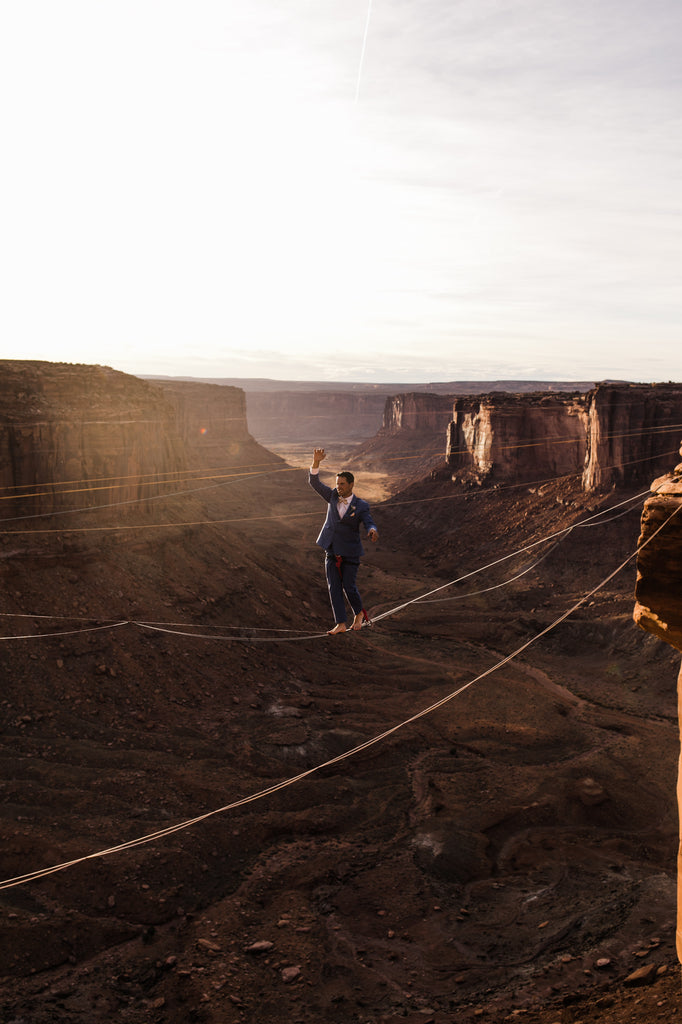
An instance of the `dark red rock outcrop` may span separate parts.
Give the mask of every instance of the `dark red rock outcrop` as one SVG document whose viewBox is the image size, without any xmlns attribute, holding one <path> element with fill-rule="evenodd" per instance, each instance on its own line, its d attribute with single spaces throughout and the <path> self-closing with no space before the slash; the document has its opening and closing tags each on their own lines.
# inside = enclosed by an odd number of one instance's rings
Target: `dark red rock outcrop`
<svg viewBox="0 0 682 1024">
<path fill-rule="evenodd" d="M 651 488 L 653 495 L 646 501 L 642 515 L 642 526 L 637 563 L 634 620 L 641 628 L 665 641 L 677 649 L 682 651 L 682 464 L 678 464 L 673 473 L 653 481 Z M 678 851 L 678 890 L 677 945 L 678 956 L 682 961 L 682 844 Z M 682 817 L 682 763 L 681 759 L 677 791 L 678 806 Z M 678 678 L 679 721 L 682 728 L 682 669 Z"/>
<path fill-rule="evenodd" d="M 666 471 L 677 449 L 682 428 L 682 385 L 676 383 L 660 384 L 598 385 L 587 397 L 588 431 L 587 441 L 588 449 L 583 480 L 584 490 L 591 491 L 648 483 L 653 477 Z"/>
<path fill-rule="evenodd" d="M 244 392 L 237 388 L 206 384 L 177 382 L 156 385 L 108 367 L 31 361 L 0 361 L 0 518 L 5 519 L 120 502 L 149 500 L 172 487 L 178 478 L 199 467 L 236 466 L 249 461 L 267 464 L 281 460 L 257 445 L 247 430 Z"/>
<path fill-rule="evenodd" d="M 391 435 L 402 432 L 426 433 L 439 435 L 445 431 L 451 418 L 453 396 L 427 393 L 410 392 L 389 397 L 385 402 L 381 432 L 383 436 Z"/>
<path fill-rule="evenodd" d="M 682 420 L 682 384 L 642 385 L 602 384 L 587 394 L 544 394 L 528 395 L 496 393 L 480 397 L 456 398 L 453 408 L 453 419 L 448 431 L 447 460 L 454 478 L 473 483 L 521 483 L 567 475 L 582 476 L 583 491 L 591 492 L 638 485 L 664 470 L 670 459 L 671 447 L 677 440 Z"/>
<path fill-rule="evenodd" d="M 635 621 L 644 629 L 682 651 L 682 462 L 673 473 L 655 480 L 651 486 L 652 496 L 646 500 L 642 515 L 642 530 L 639 543 L 640 549 L 637 562 L 638 572 L 635 595 L 636 599 Z"/>
<path fill-rule="evenodd" d="M 0 485 L 4 499 L 3 518 L 151 497 L 159 484 L 186 468 L 186 454 L 175 425 L 175 412 L 159 388 L 134 377 L 103 366 L 13 360 L 0 362 Z"/>
<path fill-rule="evenodd" d="M 586 422 L 585 399 L 583 395 L 536 394 L 528 395 L 494 393 L 483 397 L 456 398 L 453 408 L 453 418 L 448 431 L 446 457 L 455 477 L 469 482 L 516 483 L 539 481 L 544 478 L 580 473 L 586 450 Z"/>
<path fill-rule="evenodd" d="M 204 467 L 221 467 L 228 463 L 234 465 L 253 460 L 257 448 L 261 462 L 265 453 L 249 433 L 247 421 L 246 396 L 240 388 L 222 385 L 194 382 L 173 381 L 159 382 L 158 386 L 175 411 L 176 428 L 187 449 L 191 464 L 196 466 L 197 458 Z M 279 461 L 276 456 L 267 453 L 267 461 Z"/>
</svg>

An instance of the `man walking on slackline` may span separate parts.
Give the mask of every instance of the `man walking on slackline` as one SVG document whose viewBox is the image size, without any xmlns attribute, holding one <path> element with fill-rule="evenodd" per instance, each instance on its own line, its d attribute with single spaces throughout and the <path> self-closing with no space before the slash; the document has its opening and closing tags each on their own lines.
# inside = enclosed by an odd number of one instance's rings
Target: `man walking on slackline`
<svg viewBox="0 0 682 1024">
<path fill-rule="evenodd" d="M 309 472 L 309 483 L 328 503 L 326 520 L 316 542 L 326 553 L 325 568 L 329 594 L 336 625 L 329 632 L 330 636 L 347 630 L 347 617 L 344 592 L 355 615 L 351 627 L 354 631 L 360 629 L 366 616 L 356 584 L 356 579 L 361 557 L 364 553 L 360 537 L 360 524 L 364 525 L 370 540 L 375 543 L 378 538 L 378 531 L 371 515 L 369 504 L 353 494 L 354 475 L 348 471 L 341 471 L 336 477 L 335 488 L 331 488 L 319 480 L 319 465 L 327 457 L 324 448 L 315 448 Z"/>
</svg>

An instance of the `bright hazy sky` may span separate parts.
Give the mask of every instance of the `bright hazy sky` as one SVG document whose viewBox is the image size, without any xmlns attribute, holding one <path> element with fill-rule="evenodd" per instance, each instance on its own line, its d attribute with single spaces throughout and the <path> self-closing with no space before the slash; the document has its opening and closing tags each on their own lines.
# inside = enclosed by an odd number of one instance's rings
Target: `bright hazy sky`
<svg viewBox="0 0 682 1024">
<path fill-rule="evenodd" d="M 178 0 L 3 0 L 0 4 L 0 274 L 0 357 L 108 364 L 131 373 L 419 382 L 463 379 L 682 380 L 681 190 L 682 176 L 682 4 L 677 0 Z"/>
</svg>

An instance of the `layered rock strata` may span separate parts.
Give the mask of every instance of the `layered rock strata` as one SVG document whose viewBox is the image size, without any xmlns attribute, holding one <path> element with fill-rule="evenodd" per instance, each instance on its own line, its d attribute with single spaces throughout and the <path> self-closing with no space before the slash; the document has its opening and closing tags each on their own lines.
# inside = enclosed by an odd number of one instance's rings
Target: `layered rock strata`
<svg viewBox="0 0 682 1024">
<path fill-rule="evenodd" d="M 453 404 L 453 417 L 448 429 L 446 457 L 454 477 L 476 484 L 538 481 L 544 478 L 573 474 L 581 471 L 587 450 L 585 397 L 580 394 L 567 395 L 547 394 L 526 395 L 497 393 L 481 397 L 457 398 Z"/>
<path fill-rule="evenodd" d="M 588 393 L 527 395 L 496 393 L 485 396 L 457 398 L 453 406 L 453 418 L 448 430 L 446 457 L 454 478 L 471 483 L 521 483 L 568 475 L 579 477 L 586 492 L 633 486 L 649 480 L 669 464 L 672 446 L 677 440 L 682 420 L 682 384 L 623 385 L 603 384 Z"/>
<path fill-rule="evenodd" d="M 583 486 L 586 491 L 602 490 L 644 483 L 645 487 L 653 477 L 665 472 L 674 457 L 682 430 L 682 385 L 676 383 L 660 384 L 599 385 L 586 396 L 588 450 L 583 477 Z"/>
<path fill-rule="evenodd" d="M 403 432 L 436 434 L 441 436 L 450 423 L 452 407 L 453 396 L 427 393 L 411 392 L 388 397 L 385 402 L 381 432 L 384 436 Z"/>
<path fill-rule="evenodd" d="M 3 499 L 2 518 L 40 514 L 52 511 L 150 498 L 158 486 L 186 468 L 185 448 L 175 426 L 175 411 L 157 387 L 108 367 L 35 361 L 0 361 L 0 493 Z"/>
<path fill-rule="evenodd" d="M 59 511 L 135 501 L 145 503 L 177 486 L 176 482 L 196 468 L 280 461 L 255 443 L 248 431 L 244 393 L 238 388 L 196 383 L 168 383 L 160 386 L 107 367 L 34 361 L 0 361 L 0 519 L 13 520 Z"/>
<path fill-rule="evenodd" d="M 388 431 L 392 435 L 396 417 L 403 416 L 408 430 L 416 429 L 409 412 L 410 405 L 424 427 L 435 397 L 443 399 L 448 409 L 446 423 L 438 416 L 437 427 L 440 434 L 450 420 L 453 396 L 484 394 L 501 391 L 508 393 L 557 392 L 587 392 L 593 385 L 587 382 L 463 381 L 400 384 L 314 381 L 285 381 L 227 378 L 214 383 L 238 385 L 246 394 L 249 429 L 258 440 L 264 443 L 311 442 L 323 438 L 357 442 L 367 441 L 380 431 Z M 407 397 L 402 412 L 399 404 Z"/>
<path fill-rule="evenodd" d="M 192 466 L 199 460 L 204 467 L 220 467 L 242 463 L 253 458 L 256 443 L 248 431 L 245 393 L 237 387 L 194 382 L 159 382 L 160 389 L 175 411 L 175 426 L 186 447 Z"/>
<path fill-rule="evenodd" d="M 682 651 L 682 462 L 672 473 L 655 480 L 651 486 L 652 495 L 644 505 L 637 563 L 634 620 L 639 626 Z M 682 962 L 682 828 L 678 855 L 678 893 L 677 946 L 678 956 Z M 680 817 L 682 823 L 682 757 L 678 773 L 677 795 Z M 678 678 L 678 697 L 679 719 L 682 733 L 682 668 Z"/>
</svg>

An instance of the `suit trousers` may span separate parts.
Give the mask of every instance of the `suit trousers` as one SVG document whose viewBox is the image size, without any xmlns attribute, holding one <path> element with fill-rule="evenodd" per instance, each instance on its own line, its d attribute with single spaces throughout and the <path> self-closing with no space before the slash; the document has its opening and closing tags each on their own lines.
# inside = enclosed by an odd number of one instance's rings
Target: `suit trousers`
<svg viewBox="0 0 682 1024">
<path fill-rule="evenodd" d="M 359 567 L 359 560 L 351 560 L 344 558 L 341 563 L 341 573 L 337 567 L 335 555 L 327 550 L 325 562 L 325 569 L 330 599 L 336 623 L 345 623 L 347 619 L 344 592 L 355 615 L 362 611 L 362 600 L 356 585 L 356 580 Z"/>
</svg>

